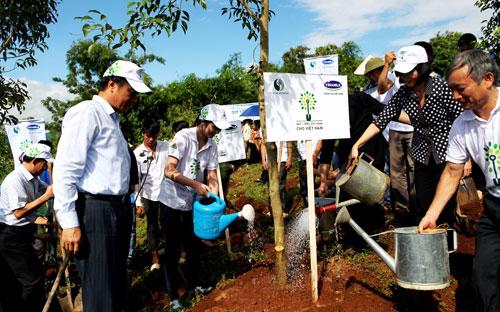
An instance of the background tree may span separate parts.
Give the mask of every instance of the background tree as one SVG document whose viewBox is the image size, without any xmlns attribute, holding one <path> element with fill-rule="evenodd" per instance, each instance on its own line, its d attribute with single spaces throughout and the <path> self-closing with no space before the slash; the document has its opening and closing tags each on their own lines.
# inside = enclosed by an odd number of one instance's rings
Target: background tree
<svg viewBox="0 0 500 312">
<path fill-rule="evenodd" d="M 0 24 L 0 54 L 1 58 L 0 69 L 0 123 L 9 122 L 17 122 L 17 118 L 12 115 L 8 114 L 8 110 L 14 108 L 21 112 L 24 108 L 25 103 L 29 98 L 26 88 L 26 84 L 18 80 L 9 79 L 4 76 L 6 72 L 19 68 L 24 69 L 36 65 L 35 53 L 45 51 L 48 47 L 45 40 L 49 37 L 47 26 L 57 21 L 57 8 L 58 0 L 4 0 L 0 9 L 0 19 L 3 21 Z M 11 66 L 11 68 L 6 68 L 6 66 Z"/>
<path fill-rule="evenodd" d="M 101 41 L 106 43 L 111 49 L 116 49 L 124 45 L 128 44 L 132 50 L 139 48 L 145 51 L 146 49 L 142 41 L 144 36 L 148 34 L 154 37 L 164 34 L 169 36 L 178 29 L 179 25 L 185 33 L 188 28 L 188 23 L 190 16 L 187 10 L 183 10 L 183 4 L 191 1 L 189 0 L 143 0 L 127 2 L 127 11 L 128 21 L 121 27 L 114 27 L 109 21 L 106 15 L 97 10 L 90 10 L 88 15 L 75 18 L 84 22 L 82 30 L 84 37 L 94 33 L 92 41 L 97 42 Z M 206 0 L 192 0 L 193 6 L 199 5 L 206 10 Z"/>
<path fill-rule="evenodd" d="M 493 54 L 496 59 L 497 63 L 500 64 L 500 0 L 477 0 L 475 4 L 482 12 L 488 10 L 492 10 L 492 14 L 489 20 L 483 21 L 484 25 L 482 27 L 483 36 L 481 42 L 481 46 L 485 49 L 489 50 Z"/>
<path fill-rule="evenodd" d="M 438 32 L 436 36 L 430 39 L 429 41 L 433 48 L 434 53 L 433 68 L 434 71 L 444 76 L 447 68 L 452 61 L 454 57 L 458 54 L 457 43 L 461 33 L 457 32 L 452 32 L 447 31 L 443 32 Z"/>
</svg>

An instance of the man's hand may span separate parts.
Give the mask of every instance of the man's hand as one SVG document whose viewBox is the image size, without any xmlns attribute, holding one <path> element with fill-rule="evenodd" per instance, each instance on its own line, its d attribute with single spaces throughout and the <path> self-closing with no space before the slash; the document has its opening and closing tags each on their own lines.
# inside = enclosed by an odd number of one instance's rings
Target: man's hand
<svg viewBox="0 0 500 312">
<path fill-rule="evenodd" d="M 318 189 L 318 193 L 320 197 L 324 197 L 328 194 L 329 188 L 326 182 L 321 182 L 319 187 Z"/>
<path fill-rule="evenodd" d="M 470 158 L 464 165 L 463 171 L 463 175 L 462 175 L 461 179 L 463 179 L 471 175 L 472 171 L 472 161 Z"/>
<path fill-rule="evenodd" d="M 423 233 L 425 229 L 435 229 L 436 227 L 436 222 L 439 216 L 438 214 L 437 216 L 433 215 L 429 210 L 420 222 L 418 227 L 418 231 L 419 233 Z"/>
<path fill-rule="evenodd" d="M 64 249 L 75 254 L 77 254 L 79 251 L 81 243 L 81 232 L 80 227 L 76 227 L 72 228 L 62 229 L 61 242 L 61 244 Z"/>
<path fill-rule="evenodd" d="M 208 191 L 209 193 L 210 191 L 210 189 L 208 185 L 202 183 L 198 183 L 195 189 L 198 195 L 202 196 L 209 197 Z"/>
<path fill-rule="evenodd" d="M 139 206 L 137 206 L 136 209 L 136 214 L 139 218 L 143 218 L 145 215 L 145 209 L 143 205 Z"/>
<path fill-rule="evenodd" d="M 267 170 L 269 170 L 269 167 L 268 162 L 263 160 L 261 164 L 262 168 L 262 169 Z"/>
<path fill-rule="evenodd" d="M 53 198 L 54 196 L 53 191 L 53 187 L 52 185 L 48 185 L 46 190 L 44 194 L 44 197 L 45 195 L 47 199 Z"/>
</svg>

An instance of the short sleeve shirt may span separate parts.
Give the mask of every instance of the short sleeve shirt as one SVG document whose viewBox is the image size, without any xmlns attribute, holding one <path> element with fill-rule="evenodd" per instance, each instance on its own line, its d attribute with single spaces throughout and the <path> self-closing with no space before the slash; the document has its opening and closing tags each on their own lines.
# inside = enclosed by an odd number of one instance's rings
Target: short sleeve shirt
<svg viewBox="0 0 500 312">
<path fill-rule="evenodd" d="M 196 134 L 196 127 L 180 130 L 169 144 L 169 155 L 179 160 L 177 167 L 177 171 L 181 174 L 186 177 L 200 182 L 204 182 L 204 170 L 216 170 L 218 166 L 218 156 L 217 145 L 209 138 L 207 143 L 198 151 L 198 142 Z M 163 178 L 159 197 L 159 201 L 171 208 L 186 211 L 191 210 L 195 192 L 192 188 L 173 181 L 169 178 Z"/>
<path fill-rule="evenodd" d="M 23 226 L 34 222 L 37 217 L 37 213 L 34 212 L 24 217 L 17 219 L 14 214 L 14 210 L 22 208 L 28 203 L 33 201 L 43 195 L 46 190 L 47 185 L 36 177 L 34 177 L 22 164 L 6 176 L 1 186 L 0 205 L 0 222 L 14 226 Z"/>
<path fill-rule="evenodd" d="M 486 187 L 489 193 L 495 197 L 500 198 L 500 96 L 497 100 L 496 106 L 492 111 L 489 120 L 485 120 L 479 117 L 471 110 L 467 110 L 458 118 L 455 121 L 450 132 L 447 159 L 448 162 L 457 163 L 465 163 L 470 157 L 481 168 L 485 177 Z"/>
<path fill-rule="evenodd" d="M 398 119 L 403 109 L 409 116 L 414 127 L 414 131 L 412 145 L 412 155 L 415 160 L 426 165 L 431 161 L 441 163 L 445 161 L 448 142 L 448 138 L 449 132 L 454 121 L 463 111 L 461 105 L 452 98 L 452 92 L 444 81 L 433 77 L 429 77 L 425 84 L 425 104 L 422 108 L 414 91 L 405 85 L 401 86 L 397 93 L 394 95 L 374 122 L 378 128 L 384 129 L 390 121 Z"/>
</svg>

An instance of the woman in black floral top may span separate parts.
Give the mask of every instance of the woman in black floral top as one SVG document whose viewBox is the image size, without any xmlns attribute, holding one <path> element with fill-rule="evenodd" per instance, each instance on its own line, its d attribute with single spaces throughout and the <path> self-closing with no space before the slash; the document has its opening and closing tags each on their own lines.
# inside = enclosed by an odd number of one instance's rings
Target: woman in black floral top
<svg viewBox="0 0 500 312">
<path fill-rule="evenodd" d="M 399 50 L 394 70 L 404 84 L 394 96 L 375 120 L 366 130 L 357 142 L 352 147 L 350 158 L 352 160 L 358 157 L 358 149 L 371 139 L 375 135 L 382 131 L 391 120 L 408 121 L 414 126 L 414 132 L 412 146 L 412 155 L 415 161 L 415 184 L 417 200 L 417 205 L 413 212 L 416 223 L 424 215 L 433 198 L 442 170 L 444 169 L 449 132 L 454 121 L 463 111 L 459 103 L 453 100 L 451 91 L 445 82 L 437 78 L 430 77 L 430 68 L 425 49 L 419 46 L 408 46 Z M 449 203 L 447 213 L 443 214 L 441 222 L 452 222 L 453 210 L 454 203 Z"/>
</svg>

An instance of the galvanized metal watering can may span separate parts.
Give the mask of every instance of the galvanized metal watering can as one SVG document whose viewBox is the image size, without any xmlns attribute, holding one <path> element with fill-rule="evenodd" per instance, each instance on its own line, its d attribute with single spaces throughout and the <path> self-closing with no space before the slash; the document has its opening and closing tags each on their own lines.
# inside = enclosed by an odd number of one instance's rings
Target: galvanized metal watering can
<svg viewBox="0 0 500 312">
<path fill-rule="evenodd" d="M 398 285 L 404 288 L 419 290 L 435 290 L 445 288 L 449 286 L 449 253 L 456 251 L 457 241 L 456 233 L 454 230 L 438 229 L 429 233 L 417 233 L 417 226 L 398 228 L 394 229 L 395 258 L 393 258 L 351 219 L 348 210 L 344 207 L 339 211 L 335 222 L 338 224 L 348 223 L 369 245 L 391 270 L 396 273 Z M 452 250 L 448 250 L 448 231 L 453 235 L 453 246 Z"/>
<path fill-rule="evenodd" d="M 368 205 L 374 205 L 382 202 L 385 194 L 390 184 L 390 179 L 387 175 L 376 168 L 372 164 L 374 159 L 367 154 L 361 153 L 357 160 L 353 161 L 346 169 L 341 172 L 335 183 L 336 187 L 336 197 L 338 201 L 340 189 L 346 192 L 356 199 Z M 363 157 L 369 158 L 370 163 L 363 159 Z"/>
<path fill-rule="evenodd" d="M 253 207 L 250 205 L 245 205 L 240 212 L 225 215 L 224 210 L 227 204 L 223 200 L 213 193 L 209 192 L 209 197 L 203 197 L 195 201 L 193 205 L 193 219 L 195 235 L 202 239 L 210 240 L 218 238 L 223 231 L 234 221 L 239 217 L 243 217 L 248 221 L 253 221 L 255 217 L 255 213 Z"/>
</svg>

